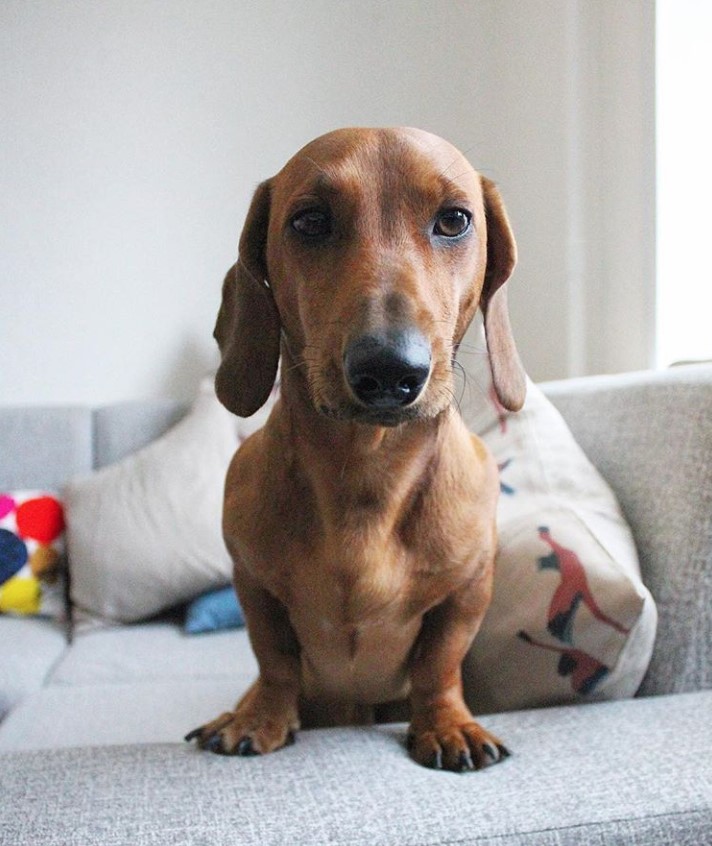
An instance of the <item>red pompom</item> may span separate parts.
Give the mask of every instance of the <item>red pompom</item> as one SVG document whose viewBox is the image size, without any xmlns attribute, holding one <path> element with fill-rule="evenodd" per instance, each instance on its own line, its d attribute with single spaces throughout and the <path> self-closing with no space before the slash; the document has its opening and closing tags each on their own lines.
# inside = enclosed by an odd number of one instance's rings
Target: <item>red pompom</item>
<svg viewBox="0 0 712 846">
<path fill-rule="evenodd" d="M 23 502 L 17 509 L 16 517 L 18 533 L 23 538 L 29 538 L 43 544 L 48 544 L 55 540 L 62 532 L 65 526 L 62 506 L 59 501 L 50 496 L 43 496 Z"/>
</svg>

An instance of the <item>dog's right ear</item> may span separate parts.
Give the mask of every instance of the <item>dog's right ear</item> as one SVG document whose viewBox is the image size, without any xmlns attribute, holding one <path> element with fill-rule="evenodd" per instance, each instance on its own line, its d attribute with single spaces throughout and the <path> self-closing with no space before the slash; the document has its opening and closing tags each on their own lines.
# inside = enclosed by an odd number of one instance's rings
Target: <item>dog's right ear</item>
<svg viewBox="0 0 712 846">
<path fill-rule="evenodd" d="M 487 225 L 487 263 L 480 305 L 483 313 L 486 337 L 495 391 L 501 404 L 509 411 L 519 411 L 524 404 L 526 393 L 526 376 L 517 351 L 510 324 L 507 303 L 507 282 L 513 271 L 517 260 L 516 243 L 499 193 L 493 182 L 486 178 L 481 178 Z"/>
<path fill-rule="evenodd" d="M 222 289 L 222 300 L 213 334 L 221 352 L 221 362 L 216 375 L 216 393 L 221 403 L 230 411 L 242 417 L 247 417 L 255 413 L 268 399 L 276 378 L 280 346 L 280 324 L 279 315 L 268 282 L 265 251 L 270 210 L 270 183 L 265 181 L 257 189 L 252 200 L 240 239 L 238 262 L 227 272 Z"/>
</svg>

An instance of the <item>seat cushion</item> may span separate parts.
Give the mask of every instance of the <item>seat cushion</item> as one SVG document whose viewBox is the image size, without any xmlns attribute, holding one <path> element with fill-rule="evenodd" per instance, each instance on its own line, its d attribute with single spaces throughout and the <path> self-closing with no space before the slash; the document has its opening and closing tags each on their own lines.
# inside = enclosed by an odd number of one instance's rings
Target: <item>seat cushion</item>
<svg viewBox="0 0 712 846">
<path fill-rule="evenodd" d="M 225 758 L 182 744 L 46 750 L 0 755 L 0 829 L 13 846 L 67 844 L 127 846 L 202 844 L 213 846 L 282 846 L 296 843 L 347 846 L 455 846 L 584 846 L 616 844 L 696 846 L 712 842 L 712 762 L 701 750 L 712 748 L 712 692 L 500 714 L 487 719 L 486 726 L 501 735 L 514 752 L 510 760 L 479 773 L 456 774 L 429 770 L 410 761 L 404 748 L 404 726 L 304 731 L 292 746 L 271 755 L 252 758 Z M 71 701 L 51 701 L 60 728 L 70 720 Z M 217 688 L 206 688 L 205 706 L 214 708 Z M 188 719 L 196 717 L 190 700 L 179 703 Z M 123 698 L 112 709 L 116 719 L 122 719 Z"/>
<path fill-rule="evenodd" d="M 64 653 L 67 647 L 66 627 L 50 619 L 18 617 L 0 615 L 0 720 L 14 706 L 29 694 L 39 689 L 44 683 L 52 668 Z"/>
<path fill-rule="evenodd" d="M 46 750 L 68 747 L 180 742 L 187 732 L 232 708 L 253 681 L 253 676 L 238 673 L 229 679 L 202 679 L 67 686 L 51 685 L 29 695 L 9 713 L 0 727 L 0 751 L 41 749 Z"/>
<path fill-rule="evenodd" d="M 128 626 L 94 630 L 75 635 L 72 645 L 51 674 L 50 683 L 56 685 L 129 684 L 135 682 L 146 682 L 214 678 L 256 678 L 258 671 L 245 629 L 193 636 L 185 634 L 178 622 L 153 622 Z"/>
</svg>

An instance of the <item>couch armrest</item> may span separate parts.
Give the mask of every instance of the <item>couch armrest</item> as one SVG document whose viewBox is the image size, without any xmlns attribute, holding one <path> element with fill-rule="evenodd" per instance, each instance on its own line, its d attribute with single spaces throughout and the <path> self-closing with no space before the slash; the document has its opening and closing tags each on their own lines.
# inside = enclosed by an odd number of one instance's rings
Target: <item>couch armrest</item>
<svg viewBox="0 0 712 846">
<path fill-rule="evenodd" d="M 580 445 L 614 489 L 632 529 L 638 547 L 643 578 L 658 604 L 659 622 L 656 644 L 650 668 L 640 690 L 644 695 L 712 688 L 712 467 L 712 365 L 694 365 L 667 370 L 551 382 L 541 386 L 566 419 Z"/>
</svg>

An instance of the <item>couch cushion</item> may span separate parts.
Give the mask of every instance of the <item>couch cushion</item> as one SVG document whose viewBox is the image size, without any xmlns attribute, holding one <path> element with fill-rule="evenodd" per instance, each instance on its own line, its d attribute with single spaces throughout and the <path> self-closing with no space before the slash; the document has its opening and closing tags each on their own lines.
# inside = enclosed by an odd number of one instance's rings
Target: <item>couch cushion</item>
<svg viewBox="0 0 712 846">
<path fill-rule="evenodd" d="M 224 758 L 180 744 L 38 751 L 0 755 L 0 829 L 14 846 L 67 844 L 126 846 L 169 846 L 188 843 L 215 846 L 284 846 L 288 844 L 332 844 L 340 846 L 454 846 L 589 846 L 593 844 L 693 846 L 712 842 L 712 762 L 698 751 L 712 748 L 712 692 L 504 714 L 488 718 L 487 725 L 506 740 L 514 755 L 505 762 L 478 773 L 456 774 L 427 770 L 410 761 L 404 748 L 404 726 L 303 731 L 294 745 L 264 758 Z M 66 719 L 66 706 L 57 712 L 60 722 Z"/>
<path fill-rule="evenodd" d="M 166 681 L 143 681 L 122 684 L 106 683 L 91 685 L 50 685 L 28 696 L 9 713 L 0 727 L 0 751 L 39 749 L 96 745 L 165 742 L 180 742 L 187 732 L 232 708 L 254 679 L 253 675 L 236 672 L 231 678 Z"/>
<path fill-rule="evenodd" d="M 227 679 L 255 679 L 258 673 L 257 665 L 245 629 L 222 632 L 201 636 L 191 636 L 184 633 L 178 623 L 154 622 L 129 626 L 97 630 L 75 635 L 72 645 L 52 673 L 49 682 L 56 685 L 81 685 L 199 679 L 220 677 Z"/>
<path fill-rule="evenodd" d="M 41 688 L 49 672 L 67 649 L 67 641 L 65 628 L 57 622 L 48 619 L 34 618 L 18 618 L 10 616 L 0 616 L 0 720 L 13 707 L 27 695 Z"/>
</svg>

